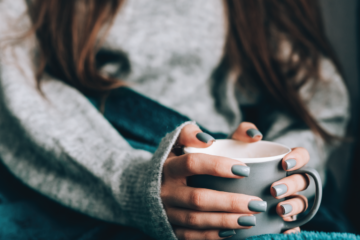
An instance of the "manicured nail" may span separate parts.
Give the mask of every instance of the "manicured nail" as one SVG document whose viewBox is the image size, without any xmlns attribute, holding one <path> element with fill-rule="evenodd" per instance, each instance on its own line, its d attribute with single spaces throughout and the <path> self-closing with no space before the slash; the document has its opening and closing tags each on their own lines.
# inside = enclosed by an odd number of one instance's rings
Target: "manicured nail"
<svg viewBox="0 0 360 240">
<path fill-rule="evenodd" d="M 198 139 L 199 140 L 205 143 L 209 143 L 210 141 L 214 141 L 215 139 L 210 135 L 206 133 L 202 132 L 198 133 L 196 136 Z"/>
<path fill-rule="evenodd" d="M 257 136 L 263 136 L 261 132 L 259 130 L 252 128 L 253 129 L 249 129 L 246 131 L 247 135 L 251 137 L 252 138 L 256 137 Z"/>
<path fill-rule="evenodd" d="M 293 210 L 292 205 L 288 204 L 284 204 L 282 205 L 281 206 L 282 210 L 282 214 L 284 215 L 289 214 L 292 210 L 292 208 Z"/>
<path fill-rule="evenodd" d="M 284 184 L 279 184 L 281 185 L 277 185 L 272 187 L 275 191 L 275 193 L 276 197 L 280 196 L 286 193 L 288 189 L 286 185 Z"/>
<path fill-rule="evenodd" d="M 242 216 L 244 217 L 239 217 L 238 220 L 238 224 L 242 226 L 255 226 L 256 224 L 256 217 L 254 216 Z"/>
<path fill-rule="evenodd" d="M 254 201 L 250 201 L 248 205 L 248 209 L 251 211 L 260 212 L 265 212 L 267 209 L 267 202 L 265 201 L 252 200 Z"/>
<path fill-rule="evenodd" d="M 233 174 L 240 176 L 247 177 L 249 176 L 250 172 L 250 167 L 242 165 L 233 165 L 231 169 Z"/>
<path fill-rule="evenodd" d="M 219 233 L 219 237 L 228 237 L 232 236 L 236 234 L 235 230 L 220 230 Z"/>
<path fill-rule="evenodd" d="M 285 160 L 286 166 L 286 170 L 287 170 L 291 169 L 296 166 L 296 162 L 297 163 L 295 159 L 287 159 L 289 160 Z"/>
</svg>

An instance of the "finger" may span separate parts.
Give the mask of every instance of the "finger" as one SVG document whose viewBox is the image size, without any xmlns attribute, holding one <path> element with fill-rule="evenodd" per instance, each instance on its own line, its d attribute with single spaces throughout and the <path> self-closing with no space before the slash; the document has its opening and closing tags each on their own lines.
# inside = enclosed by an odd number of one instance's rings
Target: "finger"
<svg viewBox="0 0 360 240">
<path fill-rule="evenodd" d="M 283 220 L 286 221 L 293 221 L 297 218 L 294 218 L 290 216 L 286 217 L 283 217 Z"/>
<path fill-rule="evenodd" d="M 203 212 L 177 208 L 167 208 L 167 215 L 170 223 L 178 226 L 190 228 L 195 229 L 247 229 L 251 227 L 256 225 L 256 217 L 251 215 L 238 214 L 232 213 Z"/>
<path fill-rule="evenodd" d="M 187 187 L 186 185 L 182 187 L 177 187 L 174 191 L 166 193 L 165 190 L 162 194 L 162 198 L 165 203 L 170 206 L 191 209 L 202 211 L 220 212 L 239 213 L 248 213 L 255 214 L 261 212 L 265 212 L 267 209 L 267 202 L 257 197 L 248 195 L 242 194 L 223 192 L 208 189 Z"/>
<path fill-rule="evenodd" d="M 233 139 L 245 142 L 256 142 L 262 139 L 263 135 L 262 134 L 253 123 L 246 122 L 242 122 L 235 131 L 232 136 L 232 140 Z"/>
<path fill-rule="evenodd" d="M 284 234 L 296 234 L 301 232 L 300 228 L 299 227 L 295 227 L 297 228 L 290 229 L 284 232 Z"/>
<path fill-rule="evenodd" d="M 308 151 L 304 148 L 299 147 L 297 148 L 293 148 L 291 152 L 284 157 L 282 161 L 282 166 L 284 170 L 288 171 L 292 171 L 300 168 L 307 164 L 309 162 L 310 158 Z"/>
<path fill-rule="evenodd" d="M 296 193 L 297 192 L 305 190 L 307 188 L 309 184 L 309 180 L 307 176 L 302 174 L 295 174 L 290 176 L 289 176 L 278 181 L 272 184 L 270 189 L 271 193 L 274 197 L 278 199 L 286 197 Z"/>
<path fill-rule="evenodd" d="M 168 156 L 167 158 L 169 158 L 177 156 L 173 151 L 171 151 Z"/>
<path fill-rule="evenodd" d="M 180 145 L 191 147 L 205 148 L 210 146 L 215 140 L 212 136 L 208 134 L 201 131 L 199 127 L 193 124 L 187 124 L 182 130 L 179 136 L 177 143 Z"/>
<path fill-rule="evenodd" d="M 230 237 L 236 234 L 234 230 L 198 230 L 182 228 L 175 228 L 174 230 L 175 234 L 179 240 L 198 240 L 200 239 L 205 240 L 222 239 Z"/>
<path fill-rule="evenodd" d="M 206 154 L 198 153 L 194 153 L 190 154 L 187 154 L 172 158 L 168 159 L 164 168 L 164 173 L 169 176 L 173 178 L 183 177 L 195 175 L 210 175 L 222 177 L 227 178 L 240 178 L 249 176 L 250 172 L 250 168 L 240 161 L 224 157 L 210 155 Z"/>
<path fill-rule="evenodd" d="M 292 198 L 279 203 L 276 208 L 278 215 L 284 218 L 291 216 L 293 216 L 299 214 L 303 212 L 307 209 L 308 205 L 308 201 L 306 197 L 301 195 L 294 195 L 289 197 L 293 197 Z"/>
</svg>

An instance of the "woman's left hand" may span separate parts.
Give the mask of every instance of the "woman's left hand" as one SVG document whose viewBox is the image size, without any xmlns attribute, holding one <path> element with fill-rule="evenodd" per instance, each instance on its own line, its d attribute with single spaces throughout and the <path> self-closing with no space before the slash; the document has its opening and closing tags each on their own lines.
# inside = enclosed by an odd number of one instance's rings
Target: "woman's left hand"
<svg viewBox="0 0 360 240">
<path fill-rule="evenodd" d="M 305 190 L 309 184 L 309 178 L 305 175 L 299 174 L 295 174 L 284 178 L 272 184 L 270 190 L 273 197 L 277 199 L 286 198 L 288 199 L 280 203 L 277 205 L 276 212 L 286 221 L 292 221 L 294 216 L 306 210 L 308 205 L 308 201 L 307 198 L 301 195 L 297 194 L 297 192 Z M 293 171 L 302 167 L 308 163 L 310 158 L 307 150 L 303 148 L 293 148 L 291 152 L 282 159 L 282 166 L 285 171 Z M 262 140 L 262 134 L 257 129 L 255 125 L 247 122 L 242 122 L 232 136 L 232 139 L 247 142 L 256 142 Z M 300 232 L 300 227 L 285 231 L 286 234 Z"/>
</svg>

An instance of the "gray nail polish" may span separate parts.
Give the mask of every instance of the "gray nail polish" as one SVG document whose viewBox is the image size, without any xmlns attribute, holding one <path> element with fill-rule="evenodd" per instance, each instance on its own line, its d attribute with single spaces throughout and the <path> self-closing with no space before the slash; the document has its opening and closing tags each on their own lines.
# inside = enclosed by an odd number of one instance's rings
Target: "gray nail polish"
<svg viewBox="0 0 360 240">
<path fill-rule="evenodd" d="M 199 140 L 205 143 L 209 143 L 210 141 L 214 141 L 215 139 L 210 135 L 206 133 L 202 132 L 198 133 L 196 136 L 198 139 Z"/>
<path fill-rule="evenodd" d="M 232 173 L 236 175 L 241 176 L 248 177 L 250 173 L 250 167 L 241 165 L 233 165 L 231 169 Z"/>
<path fill-rule="evenodd" d="M 281 185 L 277 185 L 272 187 L 275 191 L 276 197 L 280 196 L 286 193 L 288 189 L 286 185 L 284 184 L 279 184 Z"/>
<path fill-rule="evenodd" d="M 235 230 L 220 230 L 219 233 L 219 237 L 228 237 L 232 236 L 236 234 Z"/>
<path fill-rule="evenodd" d="M 288 204 L 285 204 L 281 205 L 282 210 L 282 214 L 285 215 L 291 212 L 293 208 L 292 209 L 292 205 Z"/>
<path fill-rule="evenodd" d="M 287 170 L 291 169 L 296 166 L 296 162 L 297 163 L 295 159 L 287 159 L 289 160 L 285 160 L 286 166 L 286 170 Z"/>
<path fill-rule="evenodd" d="M 238 220 L 238 224 L 242 226 L 255 226 L 256 224 L 256 217 L 254 216 L 242 216 L 244 217 L 239 217 Z"/>
<path fill-rule="evenodd" d="M 256 137 L 257 136 L 263 136 L 261 132 L 259 130 L 252 128 L 253 129 L 249 129 L 246 131 L 247 135 L 251 137 L 252 138 Z"/>
<path fill-rule="evenodd" d="M 267 209 L 267 202 L 265 201 L 252 200 L 254 201 L 250 201 L 248 205 L 248 209 L 251 211 L 260 212 L 265 212 Z"/>
</svg>

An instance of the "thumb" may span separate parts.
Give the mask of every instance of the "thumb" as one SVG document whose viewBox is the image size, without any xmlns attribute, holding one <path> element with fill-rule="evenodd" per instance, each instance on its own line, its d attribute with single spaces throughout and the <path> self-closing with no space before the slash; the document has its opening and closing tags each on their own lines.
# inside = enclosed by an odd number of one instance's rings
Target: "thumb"
<svg viewBox="0 0 360 240">
<path fill-rule="evenodd" d="M 179 136 L 178 140 L 178 144 L 183 146 L 192 147 L 205 148 L 211 145 L 215 140 L 212 136 L 208 134 L 201 131 L 199 127 L 193 124 L 187 124 L 182 130 Z"/>
<path fill-rule="evenodd" d="M 254 142 L 260 141 L 263 137 L 262 133 L 261 133 L 253 123 L 247 122 L 242 122 L 235 131 L 232 136 L 232 139 L 249 143 Z"/>
</svg>

